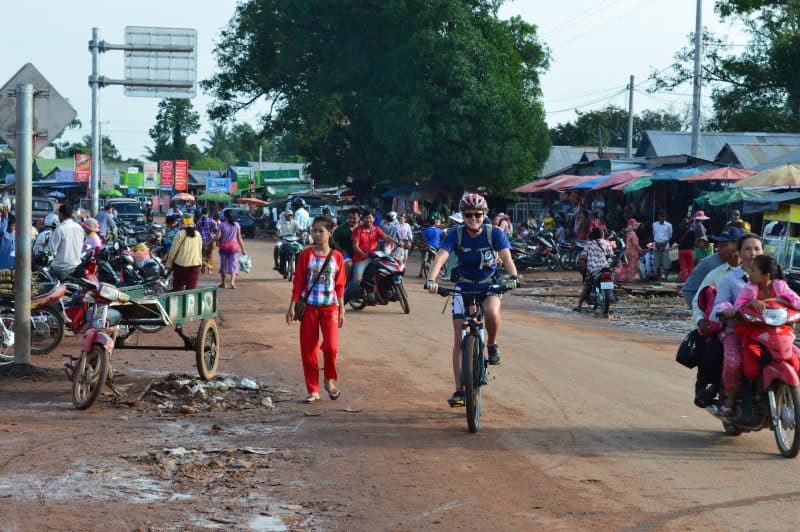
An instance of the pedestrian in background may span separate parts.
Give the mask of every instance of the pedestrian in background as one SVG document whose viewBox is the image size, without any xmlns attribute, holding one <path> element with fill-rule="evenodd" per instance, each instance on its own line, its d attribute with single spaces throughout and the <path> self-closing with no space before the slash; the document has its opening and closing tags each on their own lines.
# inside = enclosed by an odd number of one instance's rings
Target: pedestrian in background
<svg viewBox="0 0 800 532">
<path fill-rule="evenodd" d="M 173 274 L 172 291 L 187 290 L 196 288 L 202 262 L 203 240 L 194 225 L 192 215 L 188 214 L 183 217 L 183 228 L 178 231 L 172 243 L 166 262 L 166 267 L 172 269 Z"/>
<path fill-rule="evenodd" d="M 678 230 L 678 236 L 676 240 L 678 247 L 678 254 L 681 282 L 684 284 L 694 268 L 694 252 L 697 235 L 693 229 L 693 225 L 687 218 Z"/>
<path fill-rule="evenodd" d="M 652 229 L 655 248 L 654 257 L 654 266 L 660 280 L 667 280 L 671 264 L 669 254 L 673 233 L 673 229 L 671 223 L 666 221 L 666 212 L 662 209 L 658 214 L 658 219 L 653 225 Z"/>
<path fill-rule="evenodd" d="M 311 229 L 313 244 L 299 254 L 290 303 L 286 315 L 286 323 L 290 326 L 295 319 L 295 304 L 302 300 L 305 306 L 300 322 L 300 349 L 305 381 L 308 394 L 305 403 L 315 403 L 320 400 L 319 377 L 319 349 L 324 353 L 324 386 L 331 400 L 339 399 L 340 391 L 337 386 L 338 376 L 335 363 L 338 355 L 338 329 L 342 327 L 345 313 L 344 302 L 344 289 L 346 281 L 343 255 L 332 247 L 333 220 L 325 216 L 314 217 Z M 321 332 L 322 338 L 321 346 L 319 340 Z"/>
<path fill-rule="evenodd" d="M 203 208 L 197 223 L 197 228 L 203 240 L 202 255 L 203 264 L 201 270 L 202 273 L 213 273 L 214 266 L 213 253 L 214 243 L 218 229 L 218 224 L 208 213 L 207 209 Z"/>
<path fill-rule="evenodd" d="M 705 258 L 712 254 L 712 250 L 709 241 L 708 237 L 706 235 L 697 237 L 695 242 L 694 257 L 694 261 L 695 265 Z"/>
<path fill-rule="evenodd" d="M 220 224 L 216 239 L 219 247 L 220 263 L 220 271 L 221 281 L 219 285 L 220 288 L 226 288 L 226 276 L 231 275 L 231 289 L 236 289 L 236 277 L 239 272 L 239 253 L 246 254 L 242 238 L 240 225 L 236 221 L 231 210 L 227 208 L 224 212 L 224 219 Z"/>
<path fill-rule="evenodd" d="M 15 269 L 15 218 L 12 214 L 8 216 L 4 217 L 4 223 L 5 229 L 0 236 L 0 269 Z"/>
</svg>

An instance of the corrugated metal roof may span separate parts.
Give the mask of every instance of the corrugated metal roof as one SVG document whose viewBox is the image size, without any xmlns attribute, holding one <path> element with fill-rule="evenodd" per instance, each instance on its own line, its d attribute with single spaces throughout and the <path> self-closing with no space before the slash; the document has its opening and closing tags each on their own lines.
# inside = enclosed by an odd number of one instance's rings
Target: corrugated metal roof
<svg viewBox="0 0 800 532">
<path fill-rule="evenodd" d="M 751 167 L 754 170 L 765 170 L 786 164 L 800 164 L 800 148 L 797 148 L 773 159 L 764 162 Z"/>
<path fill-rule="evenodd" d="M 551 146 L 550 153 L 537 177 L 543 176 L 556 175 L 563 172 L 574 164 L 580 162 L 592 161 L 598 159 L 598 148 L 595 146 Z M 604 152 L 615 155 L 614 158 L 620 153 L 624 153 L 624 148 L 603 148 Z"/>
<path fill-rule="evenodd" d="M 698 158 L 714 161 L 726 144 L 744 144 L 765 146 L 770 145 L 791 145 L 800 147 L 800 134 L 780 133 L 726 132 L 722 133 L 700 133 Z M 636 151 L 636 157 L 643 157 L 690 154 L 691 150 L 691 132 L 646 131 Z"/>
<path fill-rule="evenodd" d="M 798 144 L 761 144 L 739 143 L 727 143 L 718 155 L 717 160 L 722 163 L 747 169 L 751 169 L 758 165 L 772 160 L 798 148 Z"/>
</svg>

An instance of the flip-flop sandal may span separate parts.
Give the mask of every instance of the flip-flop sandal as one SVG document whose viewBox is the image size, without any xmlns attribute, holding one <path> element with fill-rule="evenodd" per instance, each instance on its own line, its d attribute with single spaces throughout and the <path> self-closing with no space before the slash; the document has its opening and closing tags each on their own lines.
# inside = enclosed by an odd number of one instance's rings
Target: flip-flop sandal
<svg viewBox="0 0 800 532">
<path fill-rule="evenodd" d="M 310 395 L 303 401 L 306 404 L 312 404 L 320 401 L 320 396 Z"/>
<path fill-rule="evenodd" d="M 329 396 L 331 400 L 336 400 L 340 397 L 341 393 L 339 389 L 337 388 L 333 390 L 328 392 Z"/>
</svg>

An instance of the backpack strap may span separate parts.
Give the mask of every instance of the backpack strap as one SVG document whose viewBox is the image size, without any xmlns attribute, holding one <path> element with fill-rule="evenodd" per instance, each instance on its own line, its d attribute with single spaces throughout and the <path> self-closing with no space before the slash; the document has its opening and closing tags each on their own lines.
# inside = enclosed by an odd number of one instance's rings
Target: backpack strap
<svg viewBox="0 0 800 532">
<path fill-rule="evenodd" d="M 487 237 L 488 244 L 492 252 L 494 253 L 495 249 L 493 241 L 493 226 L 490 224 L 484 224 L 483 227 Z M 458 256 L 459 253 L 460 255 L 462 238 L 463 236 L 464 224 L 461 224 L 456 227 L 457 234 L 455 252 Z"/>
</svg>

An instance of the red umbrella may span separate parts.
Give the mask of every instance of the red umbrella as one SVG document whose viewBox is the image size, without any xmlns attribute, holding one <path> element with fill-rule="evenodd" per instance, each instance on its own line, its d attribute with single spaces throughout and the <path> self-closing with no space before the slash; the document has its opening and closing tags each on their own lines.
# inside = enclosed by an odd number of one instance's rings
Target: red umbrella
<svg viewBox="0 0 800 532">
<path fill-rule="evenodd" d="M 234 203 L 242 204 L 246 204 L 258 206 L 263 206 L 269 204 L 265 201 L 257 198 L 243 197 L 245 198 L 237 198 Z"/>
<path fill-rule="evenodd" d="M 682 181 L 694 182 L 701 181 L 739 181 L 745 178 L 756 174 L 757 172 L 753 170 L 733 168 L 731 167 L 721 167 L 679 179 Z"/>
<path fill-rule="evenodd" d="M 627 183 L 641 177 L 649 177 L 653 175 L 651 174 L 637 170 L 625 170 L 613 174 L 608 178 L 600 183 L 591 188 L 592 190 L 596 190 L 610 187 L 622 184 Z"/>
</svg>

